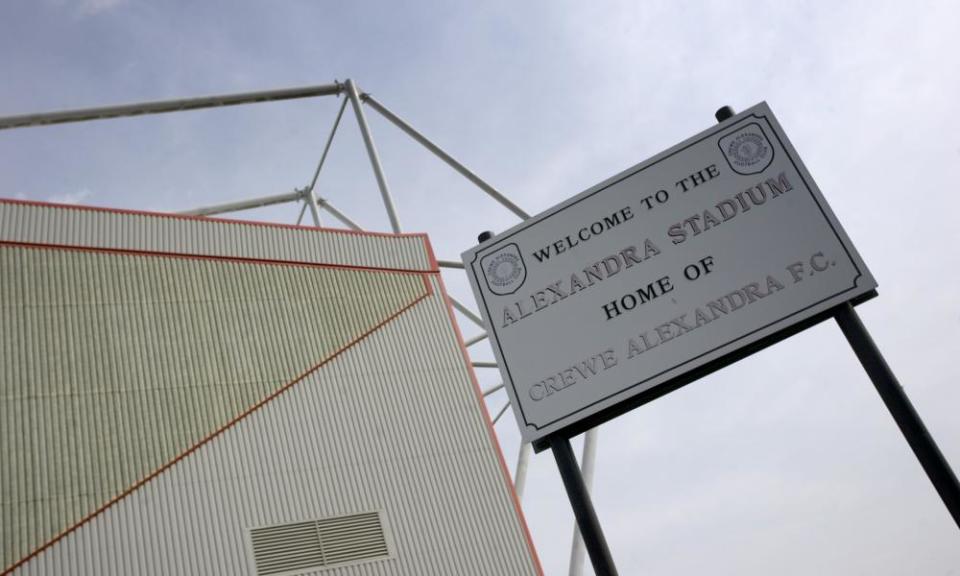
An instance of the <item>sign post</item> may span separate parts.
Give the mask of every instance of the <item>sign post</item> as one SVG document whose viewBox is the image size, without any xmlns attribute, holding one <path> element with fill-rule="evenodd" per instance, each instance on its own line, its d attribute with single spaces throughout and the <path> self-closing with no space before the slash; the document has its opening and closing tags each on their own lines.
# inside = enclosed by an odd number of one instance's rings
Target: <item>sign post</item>
<svg viewBox="0 0 960 576">
<path fill-rule="evenodd" d="M 960 528 L 960 483 L 933 439 L 901 386 L 854 309 L 848 302 L 836 307 L 834 318 L 874 385 L 877 391 L 941 498 L 955 522 Z M 717 122 L 722 122 L 736 114 L 729 106 L 724 106 L 716 112 Z"/>
<path fill-rule="evenodd" d="M 876 295 L 876 283 L 768 106 L 763 102 L 737 115 L 727 106 L 715 113 L 719 124 L 493 237 L 461 255 L 523 437 L 537 451 L 552 448 L 596 574 L 617 574 L 568 439 L 828 318 L 835 318 L 955 520 L 960 527 L 960 490 L 957 480 L 852 308 Z"/>
<path fill-rule="evenodd" d="M 618 574 L 597 516 L 587 487 L 584 482 L 581 471 L 568 439 L 558 434 L 550 436 L 550 447 L 553 453 L 577 522 L 578 527 L 596 576 L 614 576 Z"/>
<path fill-rule="evenodd" d="M 956 523 L 960 528 L 960 483 L 922 421 L 852 306 L 845 304 L 838 307 L 835 313 L 835 319 L 917 458 Z"/>
<path fill-rule="evenodd" d="M 557 463 L 558 469 L 573 510 L 578 528 L 585 547 L 590 558 L 596 576 L 617 576 L 618 573 L 594 508 L 590 494 L 568 438 L 557 434 L 550 437 L 550 447 Z M 493 237 L 493 232 L 485 231 L 478 235 L 478 242 L 481 244 Z"/>
</svg>

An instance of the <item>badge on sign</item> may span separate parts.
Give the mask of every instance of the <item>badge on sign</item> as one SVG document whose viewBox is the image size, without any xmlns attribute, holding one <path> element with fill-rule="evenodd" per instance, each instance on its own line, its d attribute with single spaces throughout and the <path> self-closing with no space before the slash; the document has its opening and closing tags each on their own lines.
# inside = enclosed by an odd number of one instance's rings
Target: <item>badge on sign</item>
<svg viewBox="0 0 960 576">
<path fill-rule="evenodd" d="M 512 243 L 481 259 L 481 265 L 487 285 L 491 292 L 498 295 L 505 295 L 514 293 L 522 286 L 526 278 L 526 269 L 524 261 L 517 245 Z"/>
<path fill-rule="evenodd" d="M 768 167 L 774 158 L 773 149 L 760 125 L 756 123 L 751 123 L 719 139 L 719 145 L 730 167 L 739 174 L 745 175 L 760 173 Z"/>
</svg>

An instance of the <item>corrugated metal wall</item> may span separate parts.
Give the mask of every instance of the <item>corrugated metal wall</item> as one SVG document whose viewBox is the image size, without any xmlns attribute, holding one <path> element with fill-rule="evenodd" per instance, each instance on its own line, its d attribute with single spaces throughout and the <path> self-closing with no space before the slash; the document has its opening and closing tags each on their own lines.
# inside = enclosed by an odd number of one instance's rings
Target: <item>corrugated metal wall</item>
<svg viewBox="0 0 960 576">
<path fill-rule="evenodd" d="M 380 510 L 393 542 L 390 558 L 325 570 L 323 574 L 533 574 L 538 570 L 453 327 L 437 275 L 337 270 L 204 260 L 6 247 L 0 249 L 0 290 L 21 296 L 2 300 L 4 325 L 16 315 L 18 336 L 2 338 L 4 468 L 0 473 L 5 543 L 9 518 L 20 534 L 48 528 L 58 510 L 78 510 L 57 499 L 74 485 L 120 485 L 140 476 L 154 450 L 166 459 L 171 452 L 137 445 L 181 447 L 196 438 L 183 430 L 209 429 L 212 422 L 247 409 L 264 390 L 279 390 L 277 375 L 305 362 L 322 365 L 19 567 L 16 574 L 254 574 L 249 528 Z M 112 313 L 109 319 L 75 315 L 76 294 L 51 295 L 84 274 L 77 269 L 98 270 L 101 282 L 116 276 L 120 293 L 102 292 L 100 301 L 158 302 L 146 286 L 171 286 L 195 307 L 206 298 L 217 314 L 196 317 L 197 330 L 207 335 L 227 318 L 228 334 L 246 334 L 264 345 L 262 354 L 241 345 L 231 354 L 210 354 L 186 344 L 191 329 L 166 325 L 183 302 L 163 302 L 168 312 L 149 321 Z M 148 385 L 135 411 L 110 413 L 92 397 L 83 402 L 37 400 L 64 397 L 66 382 L 102 381 L 104 374 L 134 390 L 154 374 L 162 389 L 210 389 L 209 382 L 224 380 L 215 370 L 234 370 L 218 394 L 201 398 L 191 391 L 172 408 Z M 34 274 L 34 288 L 2 279 L 24 265 L 25 253 L 42 253 L 48 261 Z M 10 513 L 12 492 L 32 489 L 47 493 L 48 503 Z M 82 347 L 72 341 L 98 331 L 118 333 L 122 342 L 110 355 L 97 335 Z M 387 265 L 394 268 L 431 261 L 421 239 L 420 254 L 412 260 L 397 248 Z M 56 482 L 32 480 L 38 465 L 59 460 L 65 467 L 51 473 Z M 99 357 L 83 360 L 77 351 L 58 357 L 56 352 L 99 345 Z M 7 363 L 25 367 L 31 354 L 49 362 L 14 375 Z M 138 288 L 125 288 L 118 268 L 137 271 Z M 207 284 L 195 278 L 220 266 L 233 270 Z M 71 441 L 57 447 L 57 433 L 81 430 Z M 20 536 L 3 565 L 24 552 Z M 315 295 L 316 314 L 296 315 L 297 306 L 309 307 Z M 209 407 L 225 404 L 231 409 L 206 416 Z M 130 229 L 106 247 L 122 247 L 121 238 L 138 232 Z M 173 370 L 178 354 L 194 358 Z M 273 363 L 285 368 L 275 371 L 252 368 Z M 103 466 L 77 465 L 85 460 L 103 459 Z M 274 307 L 245 306 L 267 298 Z M 38 292 L 41 305 L 32 302 L 26 292 Z M 11 382 L 30 390 L 11 393 Z M 246 383 L 258 392 L 243 396 Z M 332 233 L 296 230 L 322 237 Z M 352 280 L 357 273 L 377 278 Z M 236 297 L 253 291 L 258 298 Z"/>
<path fill-rule="evenodd" d="M 398 236 L 356 233 L 344 230 L 326 230 L 321 234 L 311 228 L 146 213 L 95 209 L 73 206 L 61 206 L 0 199 L 0 241 L 7 241 L 107 248 L 122 248 L 128 250 L 245 258 L 424 271 L 435 269 L 425 248 L 425 235 L 415 234 Z"/>
<path fill-rule="evenodd" d="M 9 565 L 90 514 L 287 383 L 295 379 L 427 292 L 421 275 L 392 272 L 94 252 L 0 245 L 0 301 L 3 312 L 0 340 L 0 453 L 10 465 L 0 467 L 1 566 Z"/>
</svg>

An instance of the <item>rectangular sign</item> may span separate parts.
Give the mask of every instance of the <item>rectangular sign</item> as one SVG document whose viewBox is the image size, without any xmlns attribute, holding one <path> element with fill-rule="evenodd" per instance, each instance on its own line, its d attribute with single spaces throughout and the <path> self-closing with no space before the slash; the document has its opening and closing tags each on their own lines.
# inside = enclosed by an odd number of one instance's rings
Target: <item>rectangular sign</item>
<svg viewBox="0 0 960 576">
<path fill-rule="evenodd" d="M 524 439 L 542 449 L 542 439 L 556 431 L 578 432 L 791 333 L 838 304 L 875 295 L 876 283 L 823 198 L 768 106 L 764 102 L 498 235 L 461 255 L 488 329 L 490 339 Z"/>
</svg>

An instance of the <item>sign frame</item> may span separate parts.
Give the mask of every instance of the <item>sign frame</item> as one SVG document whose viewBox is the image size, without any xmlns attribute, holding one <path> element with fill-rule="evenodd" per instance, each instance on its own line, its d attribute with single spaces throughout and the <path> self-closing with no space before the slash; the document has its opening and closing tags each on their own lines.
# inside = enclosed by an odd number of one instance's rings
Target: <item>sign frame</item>
<svg viewBox="0 0 960 576">
<path fill-rule="evenodd" d="M 803 188 L 796 193 L 809 193 L 857 273 L 851 287 L 826 297 L 731 340 L 727 340 L 711 350 L 631 385 L 618 389 L 611 394 L 548 423 L 544 427 L 571 417 L 595 404 L 624 393 L 669 371 L 678 369 L 704 355 L 725 348 L 729 349 L 720 356 L 695 366 L 638 393 L 631 394 L 619 401 L 532 439 L 533 448 L 538 452 L 550 447 L 549 436 L 556 434 L 570 438 L 772 345 L 835 315 L 835 307 L 846 304 L 857 305 L 877 295 L 876 283 L 768 106 L 762 102 L 578 194 L 465 252 L 462 257 L 476 298 L 488 327 L 491 342 L 523 435 L 528 436 L 523 424 L 522 405 L 519 401 L 508 363 L 491 319 L 490 307 L 479 284 L 479 276 L 485 273 L 481 262 L 511 243 L 512 237 L 678 154 L 709 139 L 727 138 L 736 133 L 730 130 L 755 124 L 768 139 L 777 143 L 763 166 L 758 169 L 749 166 L 751 159 L 747 158 L 743 173 L 729 165 L 730 169 L 740 175 L 761 174 L 772 161 L 778 150 L 783 150 Z M 508 269 L 505 276 L 497 279 L 501 292 L 490 291 L 498 294 L 509 294 L 511 278 L 519 275 Z M 779 324 L 775 331 L 745 344 L 735 343 Z M 766 122 L 773 134 L 767 134 L 757 122 Z M 789 320 L 796 315 L 804 316 L 799 320 Z M 813 314 L 808 311 L 820 307 Z"/>
</svg>

